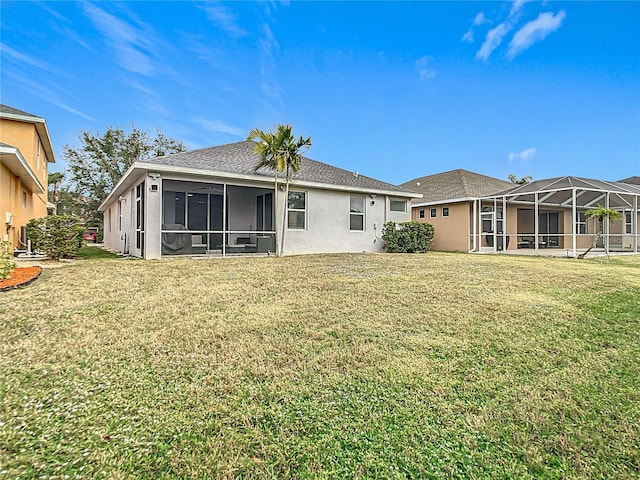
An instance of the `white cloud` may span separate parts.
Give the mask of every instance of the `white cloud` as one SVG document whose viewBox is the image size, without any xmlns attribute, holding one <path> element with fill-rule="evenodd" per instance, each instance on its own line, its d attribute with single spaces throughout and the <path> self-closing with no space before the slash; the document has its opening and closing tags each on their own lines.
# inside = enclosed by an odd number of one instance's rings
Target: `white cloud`
<svg viewBox="0 0 640 480">
<path fill-rule="evenodd" d="M 278 107 L 283 105 L 283 91 L 277 79 L 277 73 L 276 54 L 279 48 L 279 44 L 268 24 L 264 23 L 262 26 L 263 33 L 259 40 L 261 53 L 260 58 L 260 68 L 261 74 L 260 89 L 267 100 Z"/>
<path fill-rule="evenodd" d="M 213 132 L 225 134 L 242 137 L 246 135 L 246 131 L 241 129 L 224 123 L 224 122 L 217 120 L 209 120 L 201 119 L 196 121 L 205 129 Z"/>
<path fill-rule="evenodd" d="M 464 42 L 469 43 L 473 43 L 474 39 L 473 28 L 469 28 L 469 30 L 462 36 L 461 41 Z"/>
<path fill-rule="evenodd" d="M 82 5 L 86 14 L 92 22 L 102 33 L 112 45 L 118 60 L 122 67 L 129 71 L 147 76 L 150 76 L 158 70 L 154 64 L 152 57 L 154 49 L 159 42 L 154 37 L 149 31 L 137 28 L 99 8 L 89 2 L 84 2 Z"/>
<path fill-rule="evenodd" d="M 59 98 L 59 94 L 66 94 L 70 96 L 61 86 L 50 85 L 55 88 L 48 88 L 41 82 L 37 82 L 23 76 L 18 75 L 10 71 L 7 76 L 13 79 L 18 84 L 31 94 L 36 96 L 62 109 L 91 121 L 95 121 L 96 119 L 70 106 Z"/>
<path fill-rule="evenodd" d="M 527 23 L 515 33 L 509 45 L 507 56 L 510 60 L 527 49 L 535 43 L 544 39 L 548 34 L 553 32 L 560 28 L 566 15 L 564 10 L 560 10 L 556 15 L 550 12 L 541 13 L 536 19 Z"/>
<path fill-rule="evenodd" d="M 537 149 L 532 147 L 524 150 L 520 152 L 514 153 L 508 153 L 508 159 L 509 163 L 516 161 L 525 162 L 531 160 L 536 156 Z"/>
<path fill-rule="evenodd" d="M 524 5 L 525 4 L 530 2 L 532 0 L 513 0 L 512 8 L 511 8 L 509 16 L 512 17 L 516 15 L 521 10 Z"/>
<path fill-rule="evenodd" d="M 208 3 L 202 7 L 206 12 L 210 20 L 217 26 L 221 28 L 231 35 L 237 37 L 244 36 L 248 33 L 238 24 L 236 16 L 232 13 L 230 9 L 217 2 L 213 3 Z"/>
<path fill-rule="evenodd" d="M 489 21 L 484 15 L 484 11 L 483 13 L 482 11 L 478 13 L 474 19 L 473 24 L 475 26 L 479 26 L 485 23 L 488 23 Z"/>
<path fill-rule="evenodd" d="M 7 59 L 13 61 L 18 64 L 27 64 L 53 74 L 59 75 L 61 74 L 60 70 L 49 64 L 40 60 L 20 52 L 3 43 L 0 43 L 0 51 L 5 54 Z"/>
<path fill-rule="evenodd" d="M 476 54 L 476 58 L 483 60 L 487 60 L 491 54 L 501 43 L 503 38 L 514 26 L 509 22 L 503 22 L 488 32 L 482 45 Z"/>
<path fill-rule="evenodd" d="M 434 78 L 438 72 L 430 65 L 434 58 L 428 55 L 426 55 L 416 60 L 416 63 L 418 70 L 419 75 L 421 80 L 426 80 Z"/>
</svg>

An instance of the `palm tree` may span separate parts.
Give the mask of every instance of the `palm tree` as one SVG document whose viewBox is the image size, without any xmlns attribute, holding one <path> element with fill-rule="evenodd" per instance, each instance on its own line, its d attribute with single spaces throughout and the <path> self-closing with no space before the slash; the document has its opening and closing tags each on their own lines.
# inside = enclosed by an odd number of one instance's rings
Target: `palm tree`
<svg viewBox="0 0 640 480">
<path fill-rule="evenodd" d="M 52 185 L 53 189 L 51 202 L 57 206 L 59 199 L 59 188 L 64 176 L 64 174 L 60 172 L 56 172 L 48 174 L 48 185 Z"/>
<path fill-rule="evenodd" d="M 277 206 L 278 184 L 278 173 L 285 172 L 285 196 L 283 203 L 281 239 L 277 247 L 277 253 L 280 257 L 284 250 L 285 235 L 287 220 L 288 195 L 291 176 L 300 170 L 301 158 L 300 150 L 304 147 L 311 147 L 311 137 L 305 139 L 301 136 L 296 140 L 291 125 L 278 125 L 274 132 L 265 132 L 260 129 L 250 129 L 247 139 L 257 141 L 254 151 L 259 155 L 259 163 L 255 166 L 254 171 L 264 167 L 270 168 L 275 171 L 274 180 L 275 202 Z"/>
<path fill-rule="evenodd" d="M 508 177 L 509 181 L 514 184 L 522 185 L 527 184 L 532 180 L 532 176 L 531 175 L 527 175 L 518 179 L 515 174 L 509 174 Z"/>
<path fill-rule="evenodd" d="M 621 218 L 621 212 L 599 205 L 596 208 L 587 210 L 585 213 L 585 218 L 595 218 L 597 222 L 597 233 L 591 246 L 584 252 L 577 257 L 582 260 L 592 249 L 596 247 L 603 234 L 604 225 L 604 221 L 610 222 L 617 219 Z M 608 258 L 610 259 L 607 248 L 605 248 L 605 252 Z"/>
</svg>

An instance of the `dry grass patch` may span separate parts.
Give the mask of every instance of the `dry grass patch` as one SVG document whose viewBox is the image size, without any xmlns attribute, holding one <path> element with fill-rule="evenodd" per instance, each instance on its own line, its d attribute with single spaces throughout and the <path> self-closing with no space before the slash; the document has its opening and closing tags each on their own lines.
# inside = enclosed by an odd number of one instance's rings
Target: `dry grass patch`
<svg viewBox="0 0 640 480">
<path fill-rule="evenodd" d="M 585 261 L 433 253 L 426 255 L 335 255 L 280 258 L 149 261 L 100 259 L 46 272 L 30 288 L 0 295 L 0 470 L 12 476 L 196 477 L 200 478 L 459 477 L 635 478 L 640 472 L 639 403 L 640 257 Z"/>
</svg>

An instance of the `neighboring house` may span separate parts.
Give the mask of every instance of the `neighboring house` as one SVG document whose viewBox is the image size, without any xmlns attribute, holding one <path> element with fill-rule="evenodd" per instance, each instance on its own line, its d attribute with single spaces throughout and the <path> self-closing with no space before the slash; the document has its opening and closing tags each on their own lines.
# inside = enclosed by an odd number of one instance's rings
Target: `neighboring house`
<svg viewBox="0 0 640 480">
<path fill-rule="evenodd" d="M 283 227 L 284 179 L 280 175 L 277 196 L 274 190 L 274 171 L 264 168 L 254 171 L 260 159 L 254 152 L 255 142 L 245 141 L 236 143 L 158 157 L 134 163 L 98 209 L 104 213 L 104 243 L 108 249 L 150 259 L 173 255 L 231 255 L 276 253 L 276 241 Z M 287 204 L 284 254 L 347 252 L 376 252 L 382 249 L 382 228 L 387 221 L 410 221 L 410 199 L 421 196 L 408 189 L 386 183 L 303 157 L 300 171 L 292 178 Z"/>
<path fill-rule="evenodd" d="M 422 192 L 432 192 L 413 204 L 413 220 L 431 222 L 435 226 L 434 249 L 454 251 L 485 252 L 530 250 L 550 252 L 552 248 L 574 258 L 591 245 L 598 228 L 595 219 L 587 220 L 585 214 L 588 209 L 602 205 L 621 212 L 621 220 L 603 223 L 604 237 L 600 247 L 608 251 L 638 253 L 640 244 L 639 222 L 640 185 L 634 183 L 635 176 L 621 182 L 612 182 L 574 177 L 563 177 L 539 180 L 523 185 L 517 185 L 465 171 L 457 170 L 414 180 L 402 185 L 408 188 L 412 186 Z M 460 198 L 465 191 L 469 196 Z"/>
<path fill-rule="evenodd" d="M 432 250 L 457 251 L 466 252 L 472 250 L 472 227 L 474 215 L 474 207 L 478 199 L 513 186 L 512 183 L 461 169 L 457 169 L 437 174 L 417 178 L 402 184 L 401 186 L 423 194 L 423 198 L 412 200 L 412 221 L 431 223 L 436 228 L 432 246 Z"/>
<path fill-rule="evenodd" d="M 10 242 L 15 249 L 26 250 L 26 225 L 30 219 L 44 217 L 48 212 L 47 192 L 48 164 L 55 162 L 50 136 L 44 119 L 8 106 L 0 104 L 0 225 L 2 225 L 2 240 Z"/>
<path fill-rule="evenodd" d="M 640 185 L 640 176 L 633 176 L 618 181 L 618 182 L 630 184 Z"/>
</svg>

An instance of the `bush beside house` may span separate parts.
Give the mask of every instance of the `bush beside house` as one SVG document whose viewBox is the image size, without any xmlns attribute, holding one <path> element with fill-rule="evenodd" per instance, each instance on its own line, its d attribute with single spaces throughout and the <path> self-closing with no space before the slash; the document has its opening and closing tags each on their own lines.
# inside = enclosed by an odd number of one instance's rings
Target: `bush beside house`
<svg viewBox="0 0 640 480">
<path fill-rule="evenodd" d="M 10 273 L 14 270 L 15 264 L 11 251 L 11 244 L 5 241 L 0 243 L 0 280 L 8 278 Z"/>
<path fill-rule="evenodd" d="M 46 255 L 55 260 L 76 256 L 80 248 L 83 244 L 83 236 L 85 229 L 79 223 L 79 219 L 73 216 L 57 215 L 53 215 L 45 217 L 31 220 L 27 225 L 27 235 L 32 243 L 32 249 L 44 252 Z"/>
<path fill-rule="evenodd" d="M 429 250 L 433 241 L 434 231 L 433 225 L 427 223 L 415 222 L 405 222 L 401 223 L 391 222 L 387 222 L 384 227 L 382 236 L 384 243 L 384 250 L 389 253 L 423 253 Z"/>
</svg>

